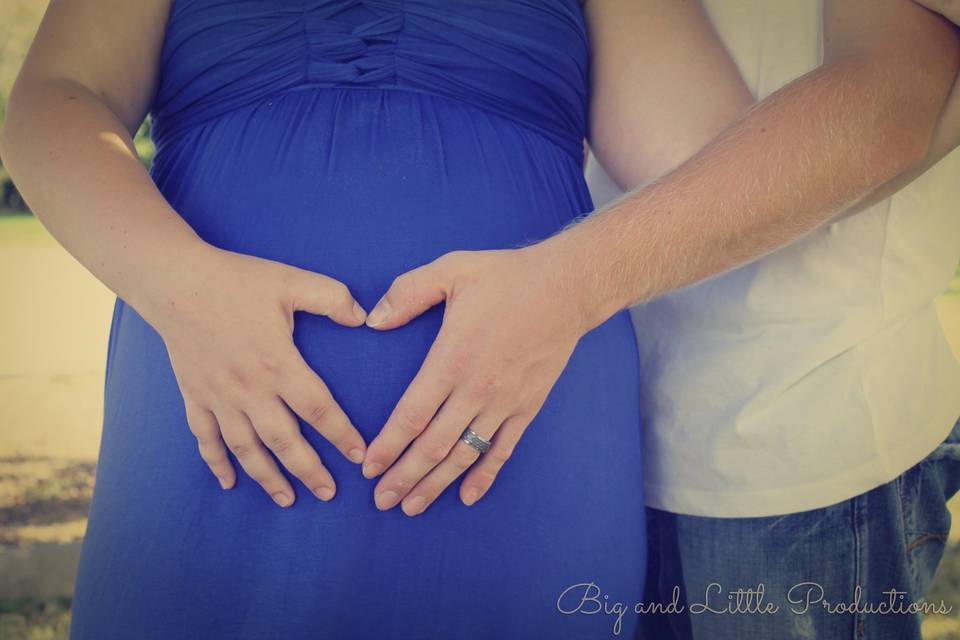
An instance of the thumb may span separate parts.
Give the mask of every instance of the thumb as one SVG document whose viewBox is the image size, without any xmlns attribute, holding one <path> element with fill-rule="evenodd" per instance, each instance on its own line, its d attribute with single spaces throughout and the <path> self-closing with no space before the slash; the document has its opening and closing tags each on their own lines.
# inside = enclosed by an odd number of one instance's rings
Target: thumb
<svg viewBox="0 0 960 640">
<path fill-rule="evenodd" d="M 362 325 L 366 318 L 366 313 L 355 300 L 346 285 L 339 281 L 324 275 L 295 267 L 290 267 L 285 277 L 293 311 L 305 311 L 313 314 L 326 316 L 338 324 L 354 327 Z"/>
<path fill-rule="evenodd" d="M 450 274 L 441 264 L 436 261 L 407 272 L 395 278 L 388 290 L 367 317 L 366 324 L 371 327 L 380 330 L 392 329 L 403 325 L 437 304 L 446 299 L 449 285 Z"/>
</svg>

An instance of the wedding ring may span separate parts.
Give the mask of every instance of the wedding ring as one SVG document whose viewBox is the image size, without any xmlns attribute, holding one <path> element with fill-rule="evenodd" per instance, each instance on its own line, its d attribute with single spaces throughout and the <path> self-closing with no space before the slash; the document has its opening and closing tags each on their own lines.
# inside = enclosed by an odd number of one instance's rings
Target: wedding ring
<svg viewBox="0 0 960 640">
<path fill-rule="evenodd" d="M 462 440 L 482 454 L 486 452 L 491 447 L 491 443 L 483 438 L 469 427 L 462 433 L 461 440 Z"/>
</svg>

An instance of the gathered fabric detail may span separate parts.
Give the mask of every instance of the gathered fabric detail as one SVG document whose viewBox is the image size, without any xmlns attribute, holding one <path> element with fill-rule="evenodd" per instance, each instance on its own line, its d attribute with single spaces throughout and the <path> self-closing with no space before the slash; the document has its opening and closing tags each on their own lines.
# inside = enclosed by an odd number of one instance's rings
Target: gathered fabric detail
<svg viewBox="0 0 960 640">
<path fill-rule="evenodd" d="M 338 21 L 331 16 L 351 7 L 364 4 L 363 0 L 355 0 L 346 7 L 334 7 L 331 12 L 330 2 L 312 2 L 306 7 L 303 15 L 304 35 L 307 50 L 306 71 L 304 81 L 310 83 L 350 83 L 365 84 L 395 81 L 396 71 L 394 52 L 398 36 L 404 24 L 404 12 L 395 10 L 390 10 L 370 20 L 351 26 Z"/>
<path fill-rule="evenodd" d="M 165 33 L 158 87 L 151 109 L 154 139 L 160 152 L 167 140 L 211 119 L 300 87 L 359 87 L 402 88 L 443 96 L 505 116 L 543 135 L 579 161 L 582 157 L 582 142 L 587 126 L 589 47 L 584 19 L 577 0 L 307 0 L 282 2 L 275 0 L 174 0 Z"/>
</svg>

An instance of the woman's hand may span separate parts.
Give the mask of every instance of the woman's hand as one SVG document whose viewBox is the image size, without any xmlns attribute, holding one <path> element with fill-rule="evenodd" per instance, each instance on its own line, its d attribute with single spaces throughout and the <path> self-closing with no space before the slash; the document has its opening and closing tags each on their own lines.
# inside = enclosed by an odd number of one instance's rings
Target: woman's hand
<svg viewBox="0 0 960 640">
<path fill-rule="evenodd" d="M 404 513 L 411 516 L 422 512 L 452 482 L 469 469 L 460 489 L 461 501 L 470 506 L 487 491 L 562 372 L 576 344 L 585 331 L 576 296 L 567 295 L 566 285 L 552 268 L 550 255 L 535 245 L 524 249 L 449 253 L 431 263 L 398 276 L 366 321 L 369 326 L 383 330 L 399 327 L 443 300 L 446 305 L 441 329 L 424 362 L 378 436 L 370 443 L 363 470 L 365 477 L 374 477 L 389 467 L 374 489 L 377 508 L 387 510 L 402 500 Z M 481 458 L 477 450 L 459 439 L 467 425 L 493 445 Z"/>
<path fill-rule="evenodd" d="M 363 461 L 365 441 L 331 395 L 326 385 L 304 360 L 292 340 L 295 310 L 324 315 L 343 326 L 362 326 L 366 316 L 345 285 L 331 278 L 270 260 L 227 251 L 206 245 L 200 258 L 170 279 L 173 289 L 144 305 L 150 312 L 144 316 L 163 336 L 184 401 L 189 428 L 197 438 L 200 454 L 225 489 L 233 487 L 236 473 L 226 451 L 229 447 L 244 469 L 281 507 L 292 504 L 295 494 L 268 449 L 321 500 L 332 499 L 337 485 L 312 446 L 307 442 L 291 409 L 355 463 Z"/>
</svg>

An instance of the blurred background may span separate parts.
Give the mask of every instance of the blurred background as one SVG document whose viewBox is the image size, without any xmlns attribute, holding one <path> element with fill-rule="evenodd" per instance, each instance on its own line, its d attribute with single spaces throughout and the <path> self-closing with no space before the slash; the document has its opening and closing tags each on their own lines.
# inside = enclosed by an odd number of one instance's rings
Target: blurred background
<svg viewBox="0 0 960 640">
<path fill-rule="evenodd" d="M 108 333 L 115 297 L 54 241 L 27 209 L 1 164 L 0 167 L 0 348 L 0 640 L 67 638 L 74 576 L 92 489 L 100 436 L 104 369 Z M 10 88 L 47 4 L 41 0 L 0 0 L 0 124 L 3 120 Z M 951 532 L 950 543 L 928 601 L 943 601 L 955 610 L 948 616 L 929 616 L 924 622 L 925 639 L 934 640 L 960 639 L 960 525 Z M 956 354 L 960 357 L 960 272 L 938 301 L 942 323 Z M 154 153 L 147 120 L 138 133 L 135 141 L 146 166 Z M 960 498 L 951 506 L 960 515 Z"/>
</svg>

